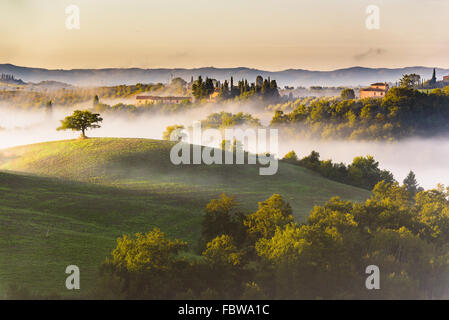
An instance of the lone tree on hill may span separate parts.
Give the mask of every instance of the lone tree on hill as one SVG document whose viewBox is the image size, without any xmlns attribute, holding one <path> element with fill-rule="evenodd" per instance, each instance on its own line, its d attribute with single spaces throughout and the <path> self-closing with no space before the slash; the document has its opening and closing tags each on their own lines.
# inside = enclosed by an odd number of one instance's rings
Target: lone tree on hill
<svg viewBox="0 0 449 320">
<path fill-rule="evenodd" d="M 98 113 L 93 113 L 87 110 L 83 111 L 75 110 L 71 116 L 67 116 L 64 120 L 61 120 L 61 126 L 57 128 L 58 131 L 71 129 L 73 131 L 81 131 L 81 138 L 86 138 L 85 131 L 91 128 L 91 129 L 96 128 L 100 128 L 99 122 L 102 122 L 103 120 Z"/>
</svg>

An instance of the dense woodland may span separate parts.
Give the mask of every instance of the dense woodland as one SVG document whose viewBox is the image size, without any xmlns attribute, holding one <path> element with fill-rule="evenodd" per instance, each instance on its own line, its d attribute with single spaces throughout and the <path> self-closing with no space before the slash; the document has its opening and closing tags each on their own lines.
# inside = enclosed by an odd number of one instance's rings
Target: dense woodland
<svg viewBox="0 0 449 320">
<path fill-rule="evenodd" d="M 270 125 L 283 129 L 287 133 L 303 137 L 327 139 L 393 140 L 413 136 L 429 136 L 449 131 L 449 86 L 442 89 L 435 89 L 430 93 L 426 93 L 410 88 L 395 87 L 389 90 L 384 99 L 324 99 L 316 100 L 309 104 L 304 104 L 300 101 L 291 112 L 285 113 L 282 109 L 282 105 L 275 113 Z M 290 108 L 292 103 L 288 103 Z"/>
<path fill-rule="evenodd" d="M 411 198 L 406 186 L 382 181 L 374 187 L 372 197 L 363 203 L 353 203 L 332 197 L 325 205 L 314 207 L 304 225 L 294 222 L 291 207 L 281 196 L 276 194 L 260 203 L 257 212 L 242 213 L 234 198 L 225 195 L 213 200 L 207 205 L 198 252 L 201 256 L 193 256 L 188 252 L 189 244 L 182 241 L 169 239 L 158 229 L 134 237 L 126 235 L 118 239 L 117 246 L 101 267 L 101 282 L 95 297 L 134 299 L 187 299 L 191 298 L 214 299 L 298 299 L 384 298 L 388 299 L 447 298 L 449 274 L 449 191 L 441 186 L 433 190 L 421 191 Z M 365 267 L 373 264 L 379 266 L 381 273 L 381 290 L 365 290 Z"/>
</svg>

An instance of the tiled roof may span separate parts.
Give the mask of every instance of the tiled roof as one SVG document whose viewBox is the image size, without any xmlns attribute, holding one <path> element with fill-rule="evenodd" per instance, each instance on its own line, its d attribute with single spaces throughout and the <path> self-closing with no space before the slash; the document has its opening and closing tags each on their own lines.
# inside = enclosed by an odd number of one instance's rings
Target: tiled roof
<svg viewBox="0 0 449 320">
<path fill-rule="evenodd" d="M 180 100 L 191 99 L 191 97 L 184 97 L 168 96 L 164 97 L 156 96 L 136 96 L 136 99 L 139 100 Z"/>
<path fill-rule="evenodd" d="M 370 91 L 381 92 L 385 92 L 386 90 L 378 88 L 368 88 L 364 89 L 360 89 L 360 91 Z"/>
</svg>

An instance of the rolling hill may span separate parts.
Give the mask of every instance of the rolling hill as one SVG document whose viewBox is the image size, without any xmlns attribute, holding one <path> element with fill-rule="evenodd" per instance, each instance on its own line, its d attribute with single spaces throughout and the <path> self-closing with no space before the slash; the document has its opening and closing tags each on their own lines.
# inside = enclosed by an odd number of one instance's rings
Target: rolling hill
<svg viewBox="0 0 449 320">
<path fill-rule="evenodd" d="M 323 203 L 333 196 L 338 195 L 345 199 L 359 201 L 368 197 L 370 192 L 325 179 L 306 169 L 280 162 L 278 173 L 273 176 L 260 176 L 257 165 L 195 165 L 173 166 L 169 160 L 169 153 L 172 142 L 143 139 L 92 138 L 84 140 L 56 141 L 12 148 L 0 152 L 0 216 L 0 285 L 0 298 L 5 284 L 16 283 L 45 294 L 83 294 L 66 291 L 64 287 L 65 267 L 70 264 L 76 264 L 81 268 L 82 287 L 85 293 L 94 286 L 96 272 L 99 265 L 115 246 L 115 239 L 125 233 L 145 232 L 157 225 L 171 237 L 175 237 L 189 241 L 194 246 L 198 238 L 204 207 L 210 199 L 224 192 L 235 195 L 244 211 L 255 210 L 258 201 L 264 200 L 274 193 L 279 193 L 291 204 L 297 220 L 302 221 L 314 205 Z"/>
</svg>

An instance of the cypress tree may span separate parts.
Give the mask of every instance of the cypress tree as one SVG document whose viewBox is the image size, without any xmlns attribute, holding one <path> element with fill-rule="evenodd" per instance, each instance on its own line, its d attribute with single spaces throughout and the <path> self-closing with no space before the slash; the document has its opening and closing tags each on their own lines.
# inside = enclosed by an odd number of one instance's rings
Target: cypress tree
<svg viewBox="0 0 449 320">
<path fill-rule="evenodd" d="M 430 82 L 431 82 L 432 85 L 435 85 L 437 81 L 436 76 L 436 70 L 434 67 L 433 72 L 433 74 Z"/>
</svg>

